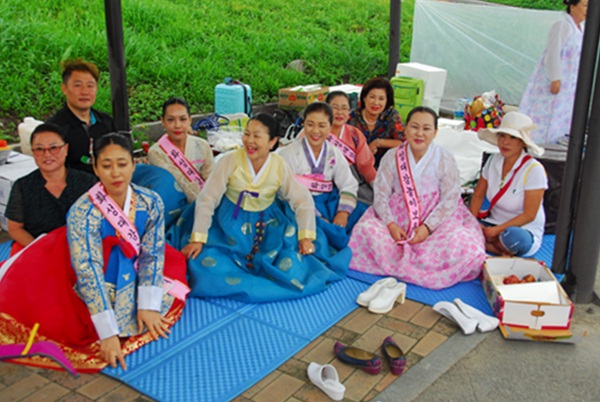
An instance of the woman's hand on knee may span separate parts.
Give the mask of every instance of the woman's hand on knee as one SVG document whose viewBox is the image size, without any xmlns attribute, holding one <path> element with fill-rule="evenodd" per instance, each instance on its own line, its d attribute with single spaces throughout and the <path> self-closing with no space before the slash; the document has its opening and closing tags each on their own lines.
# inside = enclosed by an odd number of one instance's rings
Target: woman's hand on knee
<svg viewBox="0 0 600 402">
<path fill-rule="evenodd" d="M 429 235 L 430 234 L 428 229 L 423 225 L 417 227 L 414 233 L 414 234 L 413 238 L 409 241 L 408 240 L 408 244 L 417 244 L 423 242 Z"/>
<path fill-rule="evenodd" d="M 124 355 L 121 348 L 121 344 L 119 339 L 117 335 L 104 339 L 100 341 L 100 355 L 102 359 L 109 363 L 111 367 L 116 368 L 118 362 L 124 370 L 127 370 L 127 366 L 124 359 Z"/>
<path fill-rule="evenodd" d="M 201 252 L 203 248 L 204 243 L 198 242 L 189 242 L 181 251 L 181 253 L 189 260 L 190 258 L 195 259 Z"/>
<path fill-rule="evenodd" d="M 341 211 L 336 213 L 333 220 L 333 224 L 346 228 L 348 221 L 349 213 L 344 211 Z"/>
<path fill-rule="evenodd" d="M 153 338 L 156 339 L 160 336 L 166 339 L 170 333 L 169 324 L 170 326 L 170 321 L 164 317 L 162 315 L 160 312 L 151 310 L 142 310 L 138 310 L 137 318 L 138 322 L 139 333 L 143 332 L 144 327 L 147 328 Z"/>
<path fill-rule="evenodd" d="M 307 238 L 306 238 L 299 240 L 299 253 L 303 255 L 313 254 L 315 252 L 315 248 L 314 244 L 312 240 Z"/>
</svg>

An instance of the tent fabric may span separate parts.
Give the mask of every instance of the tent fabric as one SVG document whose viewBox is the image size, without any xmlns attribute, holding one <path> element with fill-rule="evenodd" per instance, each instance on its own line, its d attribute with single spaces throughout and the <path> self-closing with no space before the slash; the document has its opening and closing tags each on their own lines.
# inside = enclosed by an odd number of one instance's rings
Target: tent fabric
<svg viewBox="0 0 600 402">
<path fill-rule="evenodd" d="M 442 103 L 442 107 L 452 110 L 457 99 L 475 96 L 495 89 L 504 103 L 518 105 L 535 66 L 546 46 L 547 34 L 552 24 L 562 18 L 564 11 L 533 10 L 485 3 L 469 4 L 435 0 L 416 0 L 414 12 L 413 32 L 410 61 L 446 69 L 448 73 Z"/>
</svg>

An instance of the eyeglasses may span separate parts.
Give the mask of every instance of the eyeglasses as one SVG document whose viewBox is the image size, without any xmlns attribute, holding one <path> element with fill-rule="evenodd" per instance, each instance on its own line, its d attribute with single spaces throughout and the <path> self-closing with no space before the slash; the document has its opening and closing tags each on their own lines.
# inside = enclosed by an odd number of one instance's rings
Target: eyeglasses
<svg viewBox="0 0 600 402">
<path fill-rule="evenodd" d="M 53 155 L 57 155 L 63 147 L 64 147 L 68 144 L 64 143 L 66 144 L 59 145 L 55 145 L 51 146 L 48 148 L 44 148 L 40 147 L 32 148 L 32 151 L 35 156 L 42 156 L 44 155 L 46 151 L 48 151 Z"/>
<path fill-rule="evenodd" d="M 332 106 L 332 109 L 336 111 L 349 111 L 350 109 L 349 107 L 345 106 Z"/>
</svg>

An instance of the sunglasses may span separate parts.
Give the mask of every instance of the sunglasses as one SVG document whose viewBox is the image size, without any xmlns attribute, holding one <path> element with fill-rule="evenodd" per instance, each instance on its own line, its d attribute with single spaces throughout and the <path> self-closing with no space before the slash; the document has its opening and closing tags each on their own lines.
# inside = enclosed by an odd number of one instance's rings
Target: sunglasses
<svg viewBox="0 0 600 402">
<path fill-rule="evenodd" d="M 32 148 L 32 153 L 36 156 L 43 156 L 47 150 L 50 154 L 55 155 L 59 153 L 62 148 L 66 146 L 66 142 L 65 144 L 59 145 L 54 145 L 47 148 L 37 147 L 36 148 Z"/>
</svg>

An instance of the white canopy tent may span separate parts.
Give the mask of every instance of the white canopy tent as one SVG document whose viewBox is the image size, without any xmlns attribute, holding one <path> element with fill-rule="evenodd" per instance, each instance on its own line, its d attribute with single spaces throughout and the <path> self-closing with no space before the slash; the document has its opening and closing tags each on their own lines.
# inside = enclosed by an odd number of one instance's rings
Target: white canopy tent
<svg viewBox="0 0 600 402">
<path fill-rule="evenodd" d="M 447 69 L 448 72 L 442 107 L 452 110 L 457 99 L 462 98 L 469 98 L 491 90 L 495 90 L 506 104 L 518 105 L 531 74 L 546 45 L 547 34 L 552 24 L 561 19 L 564 13 L 559 11 L 534 10 L 511 7 L 488 3 L 472 4 L 432 0 L 416 0 L 414 12 L 413 32 L 410 61 Z"/>
</svg>

